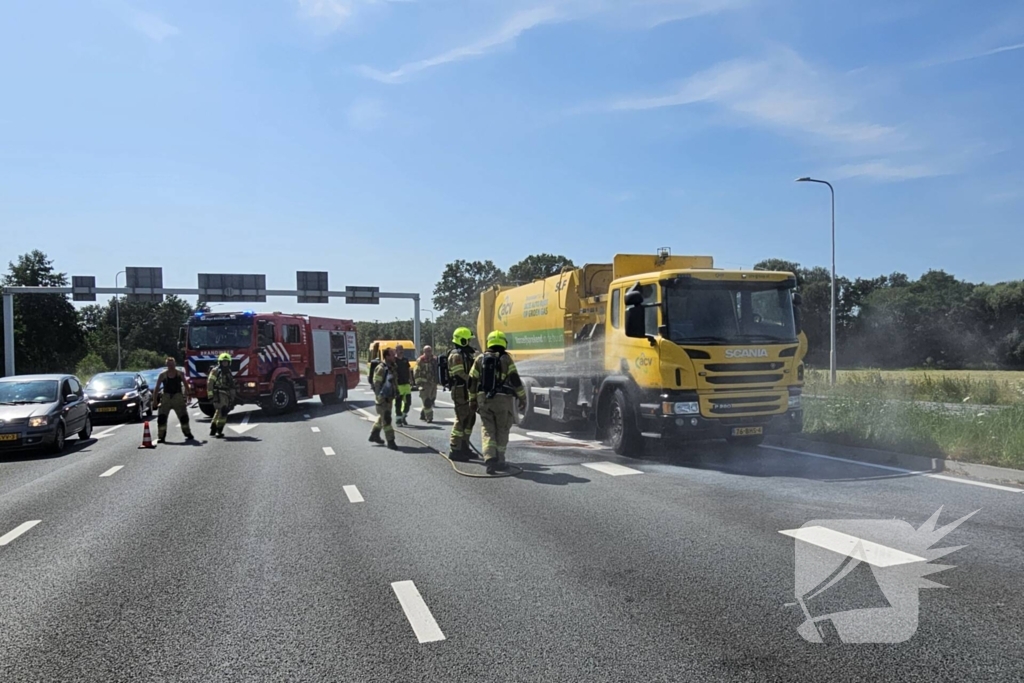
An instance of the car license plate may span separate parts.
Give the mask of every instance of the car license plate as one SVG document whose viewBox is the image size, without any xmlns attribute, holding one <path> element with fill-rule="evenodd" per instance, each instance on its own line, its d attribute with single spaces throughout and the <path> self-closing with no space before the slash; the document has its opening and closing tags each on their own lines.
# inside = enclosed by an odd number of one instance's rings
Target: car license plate
<svg viewBox="0 0 1024 683">
<path fill-rule="evenodd" d="M 19 436 L 18 434 L 0 434 L 0 441 L 14 441 L 18 440 Z"/>
<path fill-rule="evenodd" d="M 97 412 L 116 412 L 118 408 L 114 407 L 101 407 L 97 409 Z"/>
<path fill-rule="evenodd" d="M 763 426 L 757 426 L 755 427 L 736 427 L 731 430 L 731 436 L 751 436 L 763 434 Z"/>
</svg>

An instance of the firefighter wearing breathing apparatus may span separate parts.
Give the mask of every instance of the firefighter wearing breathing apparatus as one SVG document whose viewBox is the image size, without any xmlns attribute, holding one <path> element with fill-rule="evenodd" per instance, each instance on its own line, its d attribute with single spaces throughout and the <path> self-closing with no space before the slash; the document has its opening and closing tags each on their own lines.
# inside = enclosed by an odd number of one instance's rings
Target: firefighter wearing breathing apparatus
<svg viewBox="0 0 1024 683">
<path fill-rule="evenodd" d="M 456 346 L 448 354 L 445 366 L 447 370 L 456 419 L 450 435 L 450 451 L 448 456 L 450 460 L 464 462 L 472 459 L 472 453 L 469 448 L 470 440 L 475 422 L 476 400 L 470 391 L 470 372 L 473 365 L 474 349 L 468 345 L 473 336 L 469 328 L 461 327 L 454 330 L 452 342 Z"/>
<path fill-rule="evenodd" d="M 218 355 L 218 364 L 210 370 L 207 380 L 207 390 L 215 410 L 211 423 L 210 436 L 222 438 L 224 428 L 227 422 L 227 416 L 233 406 L 235 395 L 235 379 L 231 372 L 231 355 L 225 352 Z"/>
<path fill-rule="evenodd" d="M 423 353 L 418 359 L 414 377 L 415 382 L 418 387 L 422 408 L 419 415 L 421 421 L 428 423 L 433 423 L 433 407 L 437 397 L 438 379 L 438 360 L 434 357 L 432 347 L 426 344 L 423 348 Z"/>
<path fill-rule="evenodd" d="M 514 422 L 515 398 L 525 404 L 526 392 L 513 361 L 506 351 L 507 341 L 504 332 L 496 330 L 487 336 L 487 350 L 476 359 L 470 372 L 471 384 L 476 391 L 475 399 L 481 419 L 483 451 L 487 474 L 506 470 L 505 454 L 511 428 Z"/>
<path fill-rule="evenodd" d="M 383 362 L 379 363 L 374 372 L 372 385 L 375 395 L 376 410 L 378 417 L 372 428 L 369 441 L 373 443 L 381 444 L 386 442 L 379 436 L 383 430 L 388 449 L 397 450 L 392 422 L 392 409 L 398 390 L 393 349 L 385 349 L 383 353 Z"/>
</svg>

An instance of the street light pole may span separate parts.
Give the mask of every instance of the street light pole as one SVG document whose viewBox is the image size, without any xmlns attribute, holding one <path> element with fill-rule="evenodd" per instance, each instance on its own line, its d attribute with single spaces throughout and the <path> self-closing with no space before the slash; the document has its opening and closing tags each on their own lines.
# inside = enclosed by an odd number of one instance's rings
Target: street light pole
<svg viewBox="0 0 1024 683">
<path fill-rule="evenodd" d="M 831 239 L 832 243 L 831 252 L 831 304 L 830 327 L 830 386 L 835 386 L 837 377 L 836 324 L 837 308 L 836 310 L 837 288 L 835 257 L 835 199 L 833 186 L 827 181 L 805 177 L 800 177 L 795 182 L 812 182 L 826 185 L 830 189 L 831 199 Z"/>
<path fill-rule="evenodd" d="M 430 333 L 431 345 L 434 346 L 435 344 L 435 323 L 434 321 L 435 311 L 428 309 L 421 309 L 425 312 L 430 314 L 431 329 Z"/>
<path fill-rule="evenodd" d="M 119 307 L 119 295 L 115 294 L 116 333 L 117 339 L 117 370 L 121 371 L 122 357 L 120 330 Z M 115 277 L 115 290 L 118 286 L 118 279 L 120 275 L 125 274 L 125 271 L 119 271 Z"/>
</svg>

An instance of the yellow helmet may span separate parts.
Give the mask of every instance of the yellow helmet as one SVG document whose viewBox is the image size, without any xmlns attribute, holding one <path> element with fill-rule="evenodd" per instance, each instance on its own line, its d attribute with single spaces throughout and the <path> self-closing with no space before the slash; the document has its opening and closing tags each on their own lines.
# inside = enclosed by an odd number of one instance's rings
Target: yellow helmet
<svg viewBox="0 0 1024 683">
<path fill-rule="evenodd" d="M 472 331 L 466 327 L 459 327 L 454 331 L 452 341 L 456 346 L 466 346 L 473 337 Z"/>
<path fill-rule="evenodd" d="M 218 362 L 221 362 L 226 361 L 231 362 L 232 358 L 230 354 L 226 352 L 225 353 L 221 353 L 218 357 Z"/>
<path fill-rule="evenodd" d="M 488 334 L 486 341 L 488 348 L 495 346 L 503 348 L 507 348 L 507 342 L 506 335 L 501 331 L 495 330 Z"/>
</svg>

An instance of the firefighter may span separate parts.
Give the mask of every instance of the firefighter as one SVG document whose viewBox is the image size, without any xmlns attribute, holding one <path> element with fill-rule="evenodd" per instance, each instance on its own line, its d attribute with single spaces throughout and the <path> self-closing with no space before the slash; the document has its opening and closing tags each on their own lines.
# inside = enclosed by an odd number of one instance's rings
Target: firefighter
<svg viewBox="0 0 1024 683">
<path fill-rule="evenodd" d="M 461 327 L 454 330 L 452 342 L 456 346 L 447 355 L 447 363 L 452 384 L 451 393 L 456 419 L 451 432 L 449 459 L 464 462 L 472 459 L 472 453 L 469 446 L 476 415 L 475 399 L 470 392 L 470 371 L 473 365 L 474 349 L 468 344 L 473 335 L 469 328 Z"/>
<path fill-rule="evenodd" d="M 190 427 L 187 405 L 191 399 L 191 387 L 183 373 L 176 368 L 176 363 L 174 357 L 166 357 L 166 370 L 162 371 L 158 377 L 153 392 L 153 408 L 158 411 L 157 423 L 158 427 L 158 443 L 165 443 L 169 413 L 173 410 L 178 418 L 181 429 L 187 441 L 194 440 Z"/>
<path fill-rule="evenodd" d="M 526 392 L 513 361 L 506 351 L 507 341 L 503 332 L 496 330 L 487 336 L 487 350 L 475 360 L 470 374 L 472 387 L 476 390 L 475 401 L 481 418 L 483 453 L 487 474 L 506 470 L 505 453 L 516 408 L 514 397 L 525 404 Z"/>
<path fill-rule="evenodd" d="M 207 380 L 207 391 L 215 409 L 211 422 L 210 436 L 222 438 L 224 428 L 227 422 L 227 416 L 233 405 L 235 397 L 235 379 L 231 372 L 231 355 L 225 352 L 218 355 L 218 364 L 209 372 Z"/>
<path fill-rule="evenodd" d="M 437 381 L 438 371 L 438 361 L 433 355 L 432 346 L 426 345 L 423 348 L 423 353 L 418 359 L 414 378 L 419 390 L 419 394 L 422 406 L 419 416 L 420 420 L 429 424 L 433 422 L 433 407 L 436 400 L 438 385 Z"/>
<path fill-rule="evenodd" d="M 376 368 L 372 384 L 375 395 L 375 401 L 378 418 L 374 424 L 369 439 L 370 443 L 385 444 L 380 435 L 383 430 L 387 447 L 392 450 L 397 450 L 392 422 L 392 407 L 398 392 L 396 379 L 394 349 L 384 349 L 383 354 L 383 360 Z"/>
<path fill-rule="evenodd" d="M 405 357 L 403 345 L 399 344 L 395 347 L 394 361 L 398 395 L 395 407 L 395 422 L 399 425 L 407 425 L 406 417 L 410 411 L 412 399 L 412 370 L 410 361 Z"/>
</svg>

